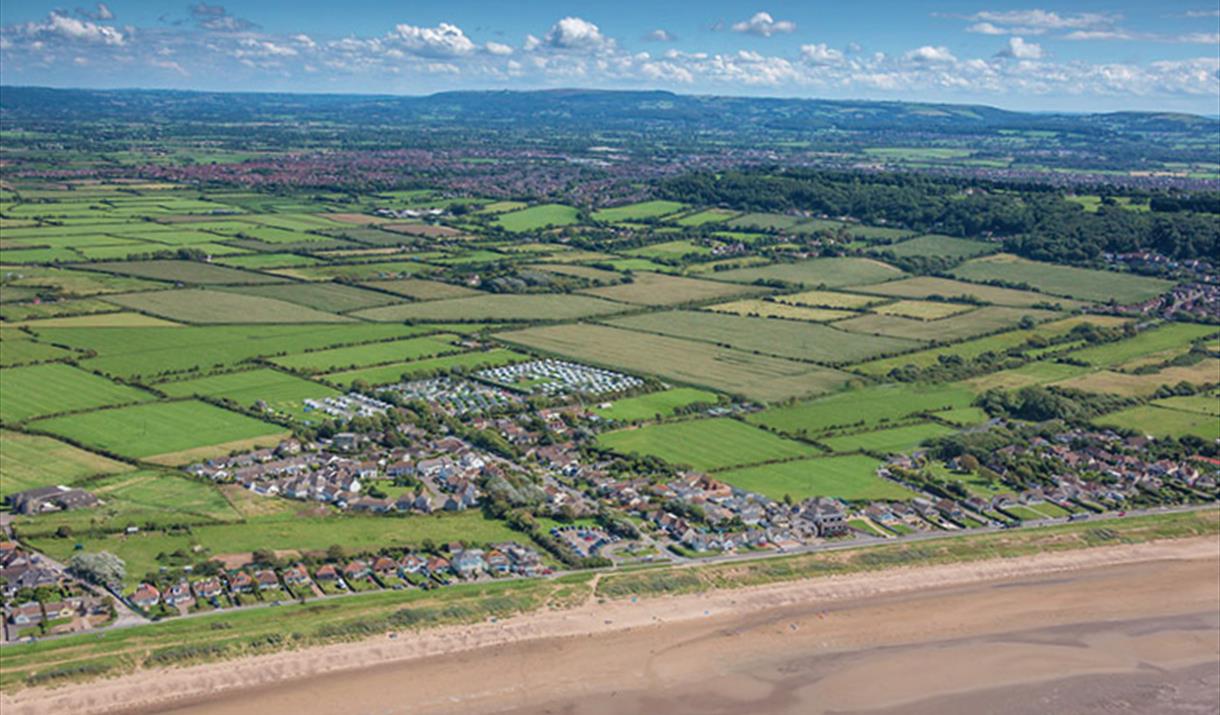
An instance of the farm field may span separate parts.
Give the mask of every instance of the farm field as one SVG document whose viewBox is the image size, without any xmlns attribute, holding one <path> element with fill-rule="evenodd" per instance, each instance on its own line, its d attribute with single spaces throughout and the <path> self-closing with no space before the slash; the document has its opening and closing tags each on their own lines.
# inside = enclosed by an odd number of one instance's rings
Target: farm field
<svg viewBox="0 0 1220 715">
<path fill-rule="evenodd" d="M 20 422 L 36 417 L 96 408 L 106 406 L 147 401 L 154 399 L 153 395 L 143 390 L 115 383 L 86 371 L 62 363 L 0 369 L 0 418 L 5 422 Z"/>
<path fill-rule="evenodd" d="M 705 310 L 742 316 L 796 320 L 811 322 L 828 322 L 856 316 L 856 312 L 822 308 L 816 308 L 758 299 L 747 299 L 731 302 L 705 306 Z"/>
<path fill-rule="evenodd" d="M 273 410 L 294 416 L 303 415 L 303 399 L 318 399 L 339 395 L 337 391 L 327 386 L 270 369 L 258 368 L 253 370 L 215 375 L 189 380 L 158 383 L 152 387 L 171 397 L 208 397 L 231 400 L 245 408 L 250 408 L 260 401 L 265 402 Z"/>
<path fill-rule="evenodd" d="M 72 483 L 84 478 L 130 471 L 132 466 L 78 448 L 46 436 L 25 434 L 3 429 L 0 434 L 4 447 L 0 452 L 0 498 L 12 493 L 28 489 Z"/>
<path fill-rule="evenodd" d="M 700 403 L 714 404 L 718 403 L 718 394 L 704 390 L 678 387 L 638 396 L 615 400 L 609 403 L 609 407 L 595 406 L 592 411 L 603 418 L 620 421 L 637 421 L 652 420 L 658 416 L 665 417 L 672 416 L 677 409 Z"/>
<path fill-rule="evenodd" d="M 865 387 L 791 405 L 775 407 L 748 416 L 749 422 L 778 431 L 796 435 L 814 435 L 834 428 L 853 427 L 873 427 L 921 413 L 938 411 L 949 408 L 965 408 L 973 402 L 975 395 L 971 390 L 955 385 L 927 385 L 888 384 Z"/>
<path fill-rule="evenodd" d="M 716 470 L 739 465 L 752 464 L 818 454 L 819 450 L 809 445 L 784 439 L 739 421 L 727 418 L 712 418 L 663 423 L 605 433 L 598 437 L 598 446 L 623 454 L 651 455 L 676 465 L 688 465 L 699 470 Z"/>
<path fill-rule="evenodd" d="M 679 202 L 662 200 L 653 200 L 598 210 L 593 213 L 594 220 L 607 223 L 656 218 L 676 213 L 686 208 L 686 205 Z"/>
<path fill-rule="evenodd" d="M 811 290 L 797 293 L 774 296 L 773 300 L 787 304 L 816 308 L 843 309 L 861 309 L 883 302 L 883 299 L 857 294 L 817 290 Z"/>
<path fill-rule="evenodd" d="M 1143 331 L 1132 337 L 1071 352 L 1068 357 L 1099 367 L 1115 367 L 1136 359 L 1163 353 L 1185 352 L 1192 342 L 1216 333 L 1220 331 L 1220 327 L 1186 323 L 1171 323 L 1152 329 Z"/>
<path fill-rule="evenodd" d="M 1035 321 L 1044 322 L 1056 317 L 1057 313 L 1030 308 L 1014 308 L 999 306 L 987 306 L 939 319 L 915 319 L 894 315 L 867 315 L 840 321 L 834 326 L 845 331 L 913 340 L 953 342 L 1017 326 L 1027 317 Z"/>
<path fill-rule="evenodd" d="M 994 372 L 968 379 L 963 384 L 980 393 L 990 389 L 999 389 L 1010 390 L 1033 385 L 1042 385 L 1073 378 L 1088 372 L 1090 368 L 1044 360 L 1031 362 L 1016 368 Z"/>
<path fill-rule="evenodd" d="M 877 247 L 875 251 L 901 257 L 929 257 L 970 258 L 980 255 L 997 251 L 996 244 L 932 234 L 914 238 L 893 244 Z"/>
<path fill-rule="evenodd" d="M 652 374 L 687 385 L 700 386 L 765 402 L 813 394 L 820 394 L 840 389 L 851 377 L 845 373 L 783 359 L 757 355 L 705 343 L 604 326 L 578 324 L 535 328 L 497 334 L 498 339 L 575 360 L 640 374 Z"/>
<path fill-rule="evenodd" d="M 469 322 L 482 321 L 534 321 L 543 316 L 549 320 L 564 320 L 620 312 L 625 309 L 622 305 L 590 296 L 545 294 L 500 294 L 456 298 L 374 308 L 355 312 L 353 316 L 375 321 Z"/>
<path fill-rule="evenodd" d="M 705 246 L 700 245 L 691 240 L 678 240 L 652 244 L 643 247 L 626 251 L 625 255 L 664 261 L 681 261 L 684 257 L 693 256 L 699 257 L 712 255 L 712 250 Z"/>
<path fill-rule="evenodd" d="M 1147 397 L 1153 395 L 1159 387 L 1184 382 L 1194 385 L 1206 385 L 1215 383 L 1220 372 L 1220 360 L 1213 358 L 1207 358 L 1191 366 L 1179 367 L 1169 367 L 1156 372 L 1144 374 L 1132 374 L 1103 370 L 1057 382 L 1052 385 L 1092 392 L 1109 393 L 1121 396 L 1136 397 Z"/>
<path fill-rule="evenodd" d="M 196 400 L 183 400 L 121 407 L 40 420 L 29 424 L 32 428 L 51 433 L 84 445 L 122 456 L 174 465 L 184 464 L 256 444 L 271 445 L 288 433 L 285 428 L 261 421 Z"/>
<path fill-rule="evenodd" d="M 1010 254 L 998 254 L 972 260 L 952 270 L 954 277 L 979 282 L 998 280 L 1010 283 L 1029 285 L 1045 293 L 1083 300 L 1103 302 L 1113 300 L 1121 304 L 1133 303 L 1149 299 L 1169 290 L 1173 282 L 1125 273 L 1091 270 L 1026 260 Z"/>
<path fill-rule="evenodd" d="M 760 293 L 766 290 L 727 283 L 646 272 L 637 272 L 632 282 L 585 290 L 585 294 L 618 302 L 642 305 L 664 306 L 706 301 L 731 296 Z"/>
<path fill-rule="evenodd" d="M 167 282 L 180 282 L 186 284 L 246 284 L 283 282 L 283 280 L 274 276 L 193 261 L 165 260 L 143 261 L 89 264 L 89 269 L 127 276 Z"/>
<path fill-rule="evenodd" d="M 436 300 L 484 295 L 478 291 L 464 287 L 441 282 L 418 279 L 405 278 L 395 280 L 365 282 L 364 287 L 375 289 L 421 301 Z"/>
<path fill-rule="evenodd" d="M 875 283 L 900 277 L 905 274 L 899 269 L 879 261 L 861 258 L 818 258 L 792 263 L 777 263 L 764 266 L 724 271 L 717 273 L 717 279 L 751 284 L 756 281 L 778 281 L 812 288 L 821 286 L 835 288 Z"/>
<path fill-rule="evenodd" d="M 876 313 L 926 321 L 934 321 L 962 313 L 976 310 L 973 306 L 949 303 L 911 300 L 900 300 L 896 302 L 875 307 L 871 309 Z"/>
<path fill-rule="evenodd" d="M 749 213 L 727 222 L 728 226 L 735 228 L 757 229 L 762 230 L 782 230 L 791 228 L 804 220 L 800 217 L 771 213 Z"/>
<path fill-rule="evenodd" d="M 685 215 L 673 221 L 679 225 L 691 227 L 698 227 L 713 223 L 722 222 L 737 215 L 737 212 L 725 209 L 710 208 Z"/>
<path fill-rule="evenodd" d="M 443 356 L 324 374 L 319 378 L 334 384 L 347 387 L 358 381 L 363 381 L 373 385 L 381 385 L 399 382 L 405 374 L 407 379 L 415 379 L 449 372 L 455 369 L 473 370 L 510 364 L 527 360 L 528 356 L 514 351 L 496 348 L 491 350 L 466 352 Z"/>
<path fill-rule="evenodd" d="M 461 350 L 455 343 L 457 336 L 449 334 L 442 334 L 400 340 L 379 342 L 362 345 L 321 350 L 273 358 L 268 361 L 282 367 L 307 372 L 334 372 L 339 370 L 395 362 L 410 361 Z"/>
<path fill-rule="evenodd" d="M 881 464 L 877 459 L 863 455 L 844 455 L 802 459 L 717 472 L 716 477 L 736 487 L 762 494 L 773 499 L 781 500 L 788 496 L 795 500 L 817 497 L 831 497 L 849 501 L 906 500 L 913 498 L 913 493 L 900 485 L 886 480 L 876 475 L 876 470 Z"/>
<path fill-rule="evenodd" d="M 850 333 L 823 325 L 796 321 L 746 317 L 719 313 L 688 311 L 675 311 L 637 315 L 605 321 L 619 327 L 726 345 L 739 349 L 834 365 L 846 364 L 888 353 L 903 352 L 917 347 L 918 343 L 906 339 Z"/>
<path fill-rule="evenodd" d="M 56 346 L 38 342 L 28 339 L 17 339 L 6 335 L 0 342 L 0 367 L 10 367 L 25 364 L 60 360 L 73 356 L 73 352 Z"/>
<path fill-rule="evenodd" d="M 820 438 L 818 442 L 825 445 L 835 452 L 844 452 L 865 451 L 877 453 L 903 453 L 911 451 L 928 439 L 952 434 L 955 430 L 929 421 L 915 424 L 881 429 L 867 432 Z"/>
<path fill-rule="evenodd" d="M 1093 421 L 1098 425 L 1132 431 L 1138 434 L 1161 438 L 1180 438 L 1186 436 L 1193 436 L 1211 443 L 1220 438 L 1220 417 L 1214 414 L 1207 414 L 1164 407 L 1150 403 L 1107 414 Z"/>
<path fill-rule="evenodd" d="M 21 322 L 20 326 L 36 330 L 51 328 L 126 327 L 133 328 L 156 327 L 181 327 L 181 323 L 141 313 L 119 309 L 117 305 L 110 305 L 117 312 L 100 313 L 27 321 Z"/>
<path fill-rule="evenodd" d="M 120 306 L 149 313 L 165 318 L 182 322 L 203 324 L 242 323 L 327 323 L 350 322 L 350 318 L 271 298 L 213 290 L 193 289 L 172 290 L 128 294 L 110 295 L 104 299 Z"/>
<path fill-rule="evenodd" d="M 553 226 L 557 227 L 573 224 L 578 221 L 578 210 L 572 207 L 559 204 L 543 204 L 528 208 L 499 214 L 494 223 L 504 230 L 515 233 L 541 230 Z"/>
<path fill-rule="evenodd" d="M 331 281 L 335 279 L 344 279 L 354 281 L 369 281 L 390 280 L 413 276 L 438 270 L 438 267 L 416 260 L 321 265 L 279 269 L 274 269 L 275 275 L 270 277 L 281 282 L 294 278 L 309 281 Z"/>
<path fill-rule="evenodd" d="M 316 310 L 334 313 L 343 313 L 355 310 L 386 305 L 401 301 L 397 297 L 376 291 L 334 283 L 295 283 L 291 284 L 233 287 L 225 287 L 224 291 L 290 303 Z"/>
<path fill-rule="evenodd" d="M 1160 407 L 1220 417 L 1220 393 L 1214 391 L 1210 393 L 1187 396 L 1181 396 L 1166 398 L 1154 401 L 1152 404 Z"/>
<path fill-rule="evenodd" d="M 919 299 L 937 298 L 946 299 L 964 297 L 990 304 L 1018 307 L 1031 307 L 1053 303 L 1065 310 L 1077 309 L 1086 303 L 1030 291 L 1023 291 L 981 284 L 970 283 L 932 276 L 916 276 L 909 278 L 875 284 L 854 286 L 852 290 L 857 292 L 902 298 Z"/>
</svg>

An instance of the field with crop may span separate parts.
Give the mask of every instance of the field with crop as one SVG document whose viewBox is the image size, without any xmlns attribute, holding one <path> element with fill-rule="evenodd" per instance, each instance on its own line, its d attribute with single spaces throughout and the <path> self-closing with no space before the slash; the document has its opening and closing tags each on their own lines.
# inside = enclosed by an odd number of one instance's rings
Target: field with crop
<svg viewBox="0 0 1220 715">
<path fill-rule="evenodd" d="M 786 304 L 818 308 L 843 309 L 862 309 L 875 304 L 883 302 L 883 299 L 870 296 L 839 292 L 816 290 L 774 296 L 774 300 Z"/>
<path fill-rule="evenodd" d="M 1125 273 L 1092 270 L 1032 261 L 1008 254 L 997 254 L 972 260 L 952 270 L 955 277 L 971 281 L 982 282 L 997 280 L 1013 284 L 1026 284 L 1044 293 L 1072 298 L 1102 302 L 1113 300 L 1121 304 L 1143 301 L 1168 291 L 1174 284 L 1169 281 Z"/>
<path fill-rule="evenodd" d="M 706 301 L 731 296 L 760 293 L 766 290 L 748 286 L 647 272 L 634 273 L 632 282 L 596 288 L 584 291 L 588 295 L 624 303 L 655 306 L 664 306 Z"/>
<path fill-rule="evenodd" d="M 54 363 L 1 369 L 0 371 L 0 419 L 6 422 L 20 422 L 35 417 L 83 410 L 112 405 L 149 401 L 155 397 L 144 390 L 119 384 L 72 366 Z"/>
<path fill-rule="evenodd" d="M 944 299 L 967 298 L 985 303 L 1017 307 L 1030 307 L 1038 305 L 1055 304 L 1066 310 L 1074 309 L 1085 305 L 1085 303 L 1045 294 L 953 280 L 934 276 L 917 276 L 909 278 L 875 284 L 855 286 L 852 291 L 900 298 L 921 299 L 937 298 Z"/>
<path fill-rule="evenodd" d="M 149 313 L 172 320 L 189 323 L 206 324 L 301 323 L 327 323 L 350 322 L 350 318 L 271 298 L 215 290 L 192 289 L 107 295 L 104 299 L 120 306 Z"/>
<path fill-rule="evenodd" d="M 856 316 L 858 314 L 850 311 L 822 308 L 814 308 L 773 301 L 757 299 L 747 299 L 706 306 L 705 308 L 710 311 L 735 315 L 817 322 L 828 322 Z"/>
<path fill-rule="evenodd" d="M 897 278 L 904 275 L 901 270 L 879 261 L 861 258 L 818 258 L 791 263 L 777 263 L 764 266 L 725 271 L 717 273 L 717 279 L 746 283 L 753 283 L 757 281 L 778 281 L 808 287 L 824 286 L 833 288 L 869 284 Z"/>
<path fill-rule="evenodd" d="M 953 342 L 1017 326 L 1026 318 L 1042 323 L 1062 314 L 1031 308 L 1015 308 L 1000 306 L 986 306 L 936 320 L 907 318 L 899 315 L 872 314 L 840 321 L 834 327 L 851 332 L 911 340 Z"/>
<path fill-rule="evenodd" d="M 821 438 L 818 441 L 836 452 L 866 451 L 877 453 L 905 453 L 914 449 L 926 440 L 954 433 L 954 429 L 931 422 L 924 422 L 911 425 L 885 428 L 872 431 Z"/>
<path fill-rule="evenodd" d="M 835 428 L 856 427 L 874 427 L 922 413 L 969 406 L 976 396 L 971 390 L 952 384 L 938 385 L 885 384 L 865 387 L 795 404 L 775 407 L 749 416 L 747 421 L 778 431 L 796 435 L 815 435 Z"/>
<path fill-rule="evenodd" d="M 231 400 L 244 408 L 252 408 L 259 400 L 275 411 L 298 417 L 303 414 L 303 400 L 337 396 L 338 392 L 330 387 L 271 369 L 258 368 L 251 370 L 213 375 L 196 379 L 159 383 L 152 386 L 157 390 L 171 397 L 186 397 L 197 396 Z"/>
<path fill-rule="evenodd" d="M 1169 367 L 1152 373 L 1132 374 L 1103 370 L 1057 382 L 1052 384 L 1068 388 L 1133 397 L 1147 397 L 1153 395 L 1160 386 L 1175 386 L 1182 381 L 1196 386 L 1213 384 L 1220 381 L 1220 360 L 1213 358 L 1207 358 L 1195 364 L 1188 366 Z"/>
<path fill-rule="evenodd" d="M 554 294 L 497 294 L 448 299 L 382 307 L 354 312 L 353 316 L 375 321 L 410 321 L 433 322 L 566 320 L 624 311 L 623 305 L 590 296 Z"/>
<path fill-rule="evenodd" d="M 679 202 L 662 200 L 652 200 L 610 208 L 602 209 L 593 213 L 593 218 L 597 221 L 608 223 L 645 219 L 657 218 L 679 212 L 687 206 Z"/>
<path fill-rule="evenodd" d="M 129 465 L 89 452 L 46 436 L 25 434 L 8 430 L 1 430 L 0 437 L 4 446 L 0 451 L 0 498 L 12 493 L 34 488 L 72 483 L 87 477 L 124 472 L 134 468 Z"/>
<path fill-rule="evenodd" d="M 675 223 L 684 226 L 697 227 L 706 225 L 712 223 L 722 222 L 736 215 L 738 213 L 730 210 L 711 208 L 688 214 L 676 220 Z"/>
<path fill-rule="evenodd" d="M 87 446 L 123 456 L 171 464 L 183 464 L 210 456 L 224 455 L 239 445 L 256 443 L 272 445 L 289 432 L 285 428 L 258 420 L 196 400 L 169 401 L 106 409 L 40 420 L 30 423 L 31 428 L 57 435 Z"/>
<path fill-rule="evenodd" d="M 996 244 L 932 234 L 914 238 L 897 243 L 876 247 L 875 251 L 901 257 L 943 257 L 952 259 L 970 258 L 999 250 Z"/>
<path fill-rule="evenodd" d="M 1152 329 L 1143 331 L 1132 337 L 1118 341 L 1086 348 L 1069 353 L 1069 357 L 1098 367 L 1115 367 L 1136 359 L 1166 353 L 1185 352 L 1193 341 L 1199 340 L 1220 331 L 1217 326 L 1183 323 L 1171 323 Z"/>
<path fill-rule="evenodd" d="M 847 364 L 884 354 L 907 351 L 918 346 L 915 342 L 899 338 L 874 336 L 847 332 L 823 325 L 796 321 L 759 318 L 699 311 L 675 311 L 637 315 L 607 320 L 610 324 L 620 327 L 731 346 L 743 350 L 761 352 L 787 358 L 813 361 L 833 365 Z"/>
<path fill-rule="evenodd" d="M 355 346 L 328 349 L 283 356 L 270 359 L 272 363 L 290 369 L 307 372 L 331 372 L 388 363 L 409 361 L 462 350 L 455 343 L 457 336 L 450 334 L 441 334 L 391 341 L 386 341 Z"/>
<path fill-rule="evenodd" d="M 195 284 L 207 285 L 212 284 L 246 284 L 282 282 L 282 279 L 263 274 L 194 261 L 168 260 L 152 260 L 146 261 L 106 263 L 94 263 L 89 265 L 89 269 L 122 275 L 174 283 Z"/>
<path fill-rule="evenodd" d="M 365 282 L 364 287 L 375 289 L 421 301 L 446 299 L 482 295 L 479 291 L 447 283 L 418 279 L 403 278 L 395 280 Z"/>
<path fill-rule="evenodd" d="M 1220 438 L 1220 416 L 1168 408 L 1153 404 L 1138 406 L 1107 414 L 1095 420 L 1098 425 L 1132 431 L 1137 434 L 1161 438 L 1179 438 L 1190 435 L 1212 443 Z"/>
<path fill-rule="evenodd" d="M 739 465 L 754 464 L 817 454 L 818 450 L 812 446 L 779 437 L 739 421 L 727 418 L 714 418 L 656 424 L 606 433 L 598 436 L 598 445 L 621 454 L 652 455 L 676 465 L 687 465 L 699 470 L 717 470 Z"/>
<path fill-rule="evenodd" d="M 578 222 L 578 210 L 572 207 L 559 204 L 543 204 L 528 208 L 499 214 L 493 223 L 506 230 L 512 232 L 521 232 L 536 231 L 550 227 L 555 227 L 568 225 Z"/>
<path fill-rule="evenodd" d="M 960 304 L 928 301 L 906 300 L 900 300 L 893 303 L 877 306 L 872 309 L 875 313 L 927 321 L 934 321 L 974 310 L 973 306 Z"/>
<path fill-rule="evenodd" d="M 598 405 L 591 410 L 596 414 L 606 419 L 621 421 L 640 421 L 671 416 L 677 409 L 702 403 L 715 405 L 718 401 L 718 396 L 714 393 L 704 390 L 680 387 L 612 401 L 605 407 Z"/>
<path fill-rule="evenodd" d="M 473 351 L 365 368 L 335 372 L 323 375 L 319 378 L 346 388 L 359 380 L 374 385 L 392 384 L 403 379 L 414 379 L 448 373 L 457 370 L 467 371 L 510 364 L 527 360 L 529 356 L 513 351 L 498 348 L 484 351 Z"/>
<path fill-rule="evenodd" d="M 377 291 L 335 283 L 293 283 L 289 284 L 231 287 L 225 287 L 225 291 L 290 303 L 321 311 L 340 313 L 399 302 L 400 298 Z"/>
<path fill-rule="evenodd" d="M 705 387 L 762 401 L 773 401 L 795 396 L 827 393 L 841 388 L 851 377 L 841 372 L 779 358 L 773 358 L 705 343 L 604 326 L 577 324 L 526 329 L 496 335 L 503 341 L 597 365 L 642 374 L 654 374 L 676 382 Z"/>
<path fill-rule="evenodd" d="M 863 455 L 843 455 L 801 459 L 717 472 L 717 478 L 737 487 L 762 494 L 776 500 L 782 500 L 786 495 L 797 501 L 813 497 L 830 497 L 851 501 L 895 500 L 900 501 L 912 499 L 914 494 L 900 485 L 877 476 L 875 471 L 881 464 L 877 459 Z"/>
</svg>

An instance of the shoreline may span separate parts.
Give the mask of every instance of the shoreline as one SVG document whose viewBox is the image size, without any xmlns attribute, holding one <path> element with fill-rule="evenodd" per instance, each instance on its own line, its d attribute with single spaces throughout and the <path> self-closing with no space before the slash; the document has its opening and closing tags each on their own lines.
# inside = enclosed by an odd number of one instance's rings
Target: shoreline
<svg viewBox="0 0 1220 715">
<path fill-rule="evenodd" d="M 471 661 L 516 647 L 533 648 L 561 647 L 590 638 L 658 637 L 671 630 L 747 621 L 788 609 L 809 610 L 813 603 L 824 614 L 868 604 L 917 597 L 949 589 L 987 585 L 993 590 L 1010 585 L 1043 581 L 1048 576 L 1105 570 L 1109 567 L 1166 562 L 1220 562 L 1220 544 L 1212 535 L 1188 539 L 1113 546 L 966 563 L 894 568 L 882 571 L 814 578 L 755 587 L 647 599 L 603 601 L 594 598 L 574 608 L 529 613 L 495 622 L 400 632 L 392 639 L 384 635 L 369 639 L 171 669 L 139 671 L 120 677 L 54 687 L 28 688 L 0 696 L 0 706 L 7 715 L 41 715 L 54 712 L 103 713 L 159 712 L 268 691 L 346 673 L 362 675 L 433 660 Z M 874 643 L 902 644 L 896 633 L 876 633 Z M 855 647 L 869 647 L 869 633 L 853 635 Z M 475 692 L 469 698 L 493 701 L 504 694 Z M 444 697 L 431 706 L 435 712 L 448 712 Z M 464 708 L 473 704 L 462 699 Z"/>
</svg>

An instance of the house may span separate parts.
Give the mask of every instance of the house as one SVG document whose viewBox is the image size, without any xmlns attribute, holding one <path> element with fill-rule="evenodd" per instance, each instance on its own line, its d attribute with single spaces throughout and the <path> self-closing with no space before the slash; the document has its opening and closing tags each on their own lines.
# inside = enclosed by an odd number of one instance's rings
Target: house
<svg viewBox="0 0 1220 715">
<path fill-rule="evenodd" d="M 26 515 L 56 511 L 86 508 L 98 504 L 99 500 L 89 492 L 64 486 L 53 486 L 27 490 L 9 495 L 5 500 L 11 507 L 14 513 Z"/>
<path fill-rule="evenodd" d="M 496 549 L 491 549 L 486 555 L 485 559 L 487 570 L 494 574 L 504 574 L 509 572 L 511 567 L 511 563 L 507 555 Z"/>
<path fill-rule="evenodd" d="M 360 441 L 360 436 L 354 433 L 348 432 L 336 433 L 333 438 L 332 443 L 335 449 L 343 451 L 352 451 L 358 448 Z"/>
<path fill-rule="evenodd" d="M 374 560 L 372 567 L 372 571 L 379 577 L 385 578 L 393 576 L 397 569 L 397 564 L 394 560 L 384 556 L 381 556 Z"/>
<path fill-rule="evenodd" d="M 365 579 L 370 575 L 370 570 L 368 564 L 361 560 L 353 560 L 343 568 L 343 575 L 344 579 L 350 582 Z"/>
<path fill-rule="evenodd" d="M 433 576 L 442 576 L 451 571 L 451 567 L 450 562 L 442 557 L 434 556 L 427 560 L 425 570 L 428 575 Z"/>
<path fill-rule="evenodd" d="M 842 535 L 848 532 L 848 528 L 844 512 L 834 500 L 823 498 L 817 498 L 806 502 L 803 506 L 801 513 L 801 517 L 813 524 L 819 537 L 825 538 Z"/>
<path fill-rule="evenodd" d="M 140 585 L 133 594 L 130 599 L 131 603 L 137 607 L 143 609 L 147 609 L 156 605 L 161 600 L 161 593 L 155 586 L 146 583 Z"/>
<path fill-rule="evenodd" d="M 315 573 L 315 580 L 322 582 L 338 582 L 340 578 L 337 568 L 331 564 L 325 564 L 317 569 Z"/>
<path fill-rule="evenodd" d="M 274 571 L 270 569 L 264 569 L 256 572 L 254 576 L 254 580 L 259 590 L 274 590 L 280 588 L 280 583 Z"/>
<path fill-rule="evenodd" d="M 188 605 L 194 601 L 189 584 L 185 581 L 179 581 L 171 586 L 164 592 L 163 597 L 164 602 L 169 606 Z"/>
<path fill-rule="evenodd" d="M 215 578 L 204 579 L 193 584 L 192 589 L 197 599 L 211 600 L 219 597 L 223 592 L 223 586 L 219 580 Z"/>
<path fill-rule="evenodd" d="M 485 568 L 485 563 L 483 551 L 479 549 L 466 549 L 455 554 L 452 560 L 451 567 L 461 578 L 472 578 Z"/>
<path fill-rule="evenodd" d="M 254 582 L 250 575 L 242 570 L 228 576 L 228 585 L 231 592 L 236 593 L 246 593 L 251 592 L 254 588 Z"/>
<path fill-rule="evenodd" d="M 23 626 L 35 625 L 42 622 L 43 618 L 42 605 L 35 601 L 30 601 L 13 608 L 10 614 L 10 620 L 14 625 Z"/>
<path fill-rule="evenodd" d="M 290 586 L 306 585 L 309 581 L 309 576 L 304 566 L 298 564 L 285 570 L 282 575 L 284 583 Z"/>
<path fill-rule="evenodd" d="M 420 556 L 415 554 L 407 554 L 400 560 L 398 568 L 399 574 L 404 577 L 408 574 L 417 574 L 427 570 L 427 560 Z"/>
</svg>

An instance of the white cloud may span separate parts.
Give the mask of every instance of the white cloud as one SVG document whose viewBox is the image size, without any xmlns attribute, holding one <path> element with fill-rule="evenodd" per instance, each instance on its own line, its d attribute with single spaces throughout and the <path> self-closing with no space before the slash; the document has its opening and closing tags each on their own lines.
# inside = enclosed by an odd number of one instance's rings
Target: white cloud
<svg viewBox="0 0 1220 715">
<path fill-rule="evenodd" d="M 932 46 L 926 45 L 907 52 L 904 56 L 906 60 L 917 63 L 924 64 L 935 64 L 956 62 L 956 58 L 945 46 Z"/>
<path fill-rule="evenodd" d="M 673 34 L 663 29 L 658 28 L 653 30 L 645 35 L 644 39 L 647 41 L 658 42 L 671 42 L 676 39 Z"/>
<path fill-rule="evenodd" d="M 998 52 L 996 56 L 1025 60 L 1034 60 L 1043 58 L 1043 49 L 1039 44 L 1028 42 L 1020 37 L 1011 37 L 1007 46 Z"/>
<path fill-rule="evenodd" d="M 500 56 L 504 56 L 511 55 L 514 51 L 512 47 L 508 45 L 492 41 L 485 43 L 484 48 L 489 54 Z"/>
<path fill-rule="evenodd" d="M 966 31 L 974 33 L 990 35 L 1000 35 L 1007 34 L 1007 30 L 999 27 L 989 22 L 979 22 L 968 27 Z"/>
<path fill-rule="evenodd" d="M 802 45 L 800 49 L 802 58 L 808 62 L 815 64 L 836 64 L 844 61 L 845 57 L 843 52 L 836 49 L 830 48 L 824 43 L 808 44 Z"/>
<path fill-rule="evenodd" d="M 1118 29 L 1113 30 L 1079 30 L 1071 32 L 1063 36 L 1063 39 L 1075 41 L 1108 40 L 1129 40 L 1136 39 L 1136 36 L 1124 30 Z"/>
<path fill-rule="evenodd" d="M 768 12 L 758 12 L 748 20 L 738 22 L 732 25 L 732 30 L 736 32 L 750 34 L 768 38 L 775 34 L 792 33 L 797 29 L 794 22 L 783 20 L 776 21 Z"/>
<path fill-rule="evenodd" d="M 48 36 L 121 47 L 127 41 L 124 33 L 112 26 L 75 18 L 52 11 L 44 23 L 31 22 L 19 27 L 22 34 L 33 37 Z"/>
<path fill-rule="evenodd" d="M 308 35 L 303 33 L 294 35 L 291 39 L 297 43 L 303 46 L 311 49 L 316 47 L 317 43 Z"/>
<path fill-rule="evenodd" d="M 551 47 L 561 49 L 599 49 L 612 43 L 602 35 L 597 25 L 578 17 L 569 16 L 563 18 L 554 24 L 544 37 L 544 43 Z"/>
<path fill-rule="evenodd" d="M 386 38 L 413 54 L 428 57 L 451 57 L 469 55 L 477 48 L 458 26 L 442 22 L 435 28 L 413 26 L 405 23 L 396 25 L 394 31 Z"/>
<path fill-rule="evenodd" d="M 985 34 L 1018 34 L 1035 35 L 1054 30 L 1091 29 L 1111 26 L 1119 19 L 1113 15 L 1098 13 L 1081 13 L 1065 15 L 1039 9 L 1026 10 L 986 11 L 979 12 L 966 18 L 976 23 L 968 30 Z"/>
</svg>

